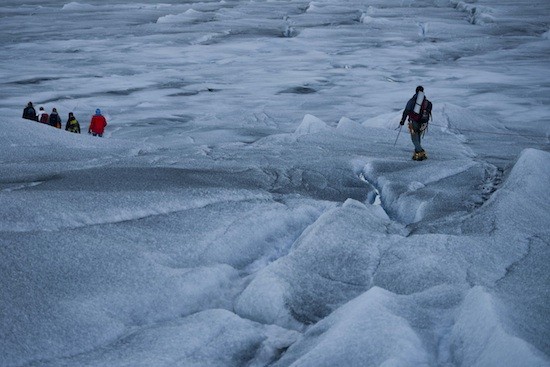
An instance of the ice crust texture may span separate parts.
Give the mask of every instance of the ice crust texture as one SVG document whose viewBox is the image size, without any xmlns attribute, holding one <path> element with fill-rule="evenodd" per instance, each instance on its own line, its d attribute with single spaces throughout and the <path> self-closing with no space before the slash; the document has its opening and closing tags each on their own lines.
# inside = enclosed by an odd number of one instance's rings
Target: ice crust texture
<svg viewBox="0 0 550 367">
<path fill-rule="evenodd" d="M 0 82 L 0 366 L 156 366 L 550 366 L 550 259 L 549 43 L 550 5 L 549 1 L 356 1 L 187 1 L 158 3 L 151 1 L 4 1 L 0 5 L 2 63 Z M 423 141 L 430 159 L 413 163 L 411 142 L 405 127 L 395 144 L 402 108 L 420 83 L 434 104 L 433 121 Z M 20 118 L 29 99 L 49 112 L 55 106 L 65 123 L 68 112 L 74 112 L 84 132 L 95 109 L 100 107 L 109 122 L 104 138 L 73 134 Z"/>
</svg>

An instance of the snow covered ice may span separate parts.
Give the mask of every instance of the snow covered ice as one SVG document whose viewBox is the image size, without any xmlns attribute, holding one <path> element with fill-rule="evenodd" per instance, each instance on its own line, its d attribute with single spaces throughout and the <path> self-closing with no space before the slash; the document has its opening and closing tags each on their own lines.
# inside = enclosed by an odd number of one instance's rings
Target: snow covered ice
<svg viewBox="0 0 550 367">
<path fill-rule="evenodd" d="M 472 0 L 297 0 L 111 1 L 4 0 L 0 5 L 1 84 L 0 105 L 0 367 L 73 366 L 550 366 L 550 127 L 550 1 Z M 433 120 L 423 142 L 429 160 L 412 162 L 412 142 L 404 127 L 395 145 L 401 112 L 419 84 L 434 105 Z M 55 106 L 64 122 L 73 111 L 85 133 L 95 108 L 101 109 L 109 122 L 103 138 L 74 134 L 20 118 L 28 100 L 50 112 Z"/>
</svg>

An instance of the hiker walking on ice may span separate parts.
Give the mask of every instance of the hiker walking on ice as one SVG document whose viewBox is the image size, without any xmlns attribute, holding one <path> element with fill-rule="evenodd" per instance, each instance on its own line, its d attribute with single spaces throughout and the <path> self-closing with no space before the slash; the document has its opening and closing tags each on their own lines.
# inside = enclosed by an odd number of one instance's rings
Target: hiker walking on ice
<svg viewBox="0 0 550 367">
<path fill-rule="evenodd" d="M 44 108 L 45 107 L 40 107 L 39 110 L 38 117 L 38 121 L 41 123 L 48 124 L 49 122 L 49 116 L 46 112 Z"/>
<path fill-rule="evenodd" d="M 411 138 L 415 149 L 412 159 L 419 161 L 424 160 L 428 158 L 425 151 L 421 145 L 421 139 L 428 125 L 428 123 L 431 117 L 432 103 L 424 96 L 424 89 L 421 85 L 416 88 L 415 95 L 408 101 L 401 118 L 400 125 L 404 125 L 406 119 L 408 116 L 408 127 L 411 134 Z"/>
<path fill-rule="evenodd" d="M 24 108 L 22 118 L 31 120 L 38 121 L 37 114 L 36 116 L 36 111 L 33 106 L 32 102 L 28 102 L 27 106 Z"/>
<path fill-rule="evenodd" d="M 72 112 L 69 112 L 68 119 L 66 123 L 65 130 L 71 132 L 80 134 L 81 132 L 80 126 L 79 123 Z"/>
<path fill-rule="evenodd" d="M 88 131 L 88 133 L 94 135 L 92 136 L 97 136 L 102 137 L 104 130 L 107 125 L 107 122 L 105 118 L 101 113 L 101 109 L 96 109 L 96 114 L 92 117 Z"/>
<path fill-rule="evenodd" d="M 56 128 L 61 128 L 61 118 L 60 118 L 56 108 L 53 108 L 52 111 L 49 116 L 49 125 L 50 125 Z"/>
</svg>

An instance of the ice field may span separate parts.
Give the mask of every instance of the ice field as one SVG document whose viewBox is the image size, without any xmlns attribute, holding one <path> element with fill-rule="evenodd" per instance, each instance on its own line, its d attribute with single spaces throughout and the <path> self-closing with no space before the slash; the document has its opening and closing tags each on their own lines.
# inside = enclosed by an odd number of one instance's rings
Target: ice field
<svg viewBox="0 0 550 367">
<path fill-rule="evenodd" d="M 0 367 L 68 366 L 148 367 L 311 366 L 550 366 L 550 2 L 546 0 L 322 0 L 110 1 L 4 0 L 0 5 L 0 131 Z M 434 105 L 432 121 L 423 141 L 429 160 L 412 162 L 413 146 L 407 129 L 398 130 L 401 112 L 420 84 Z M 56 107 L 65 125 L 69 111 L 79 120 L 83 134 L 74 134 L 20 118 L 28 101 L 49 111 Z M 90 118 L 99 107 L 109 122 L 103 139 L 86 134 Z"/>
</svg>

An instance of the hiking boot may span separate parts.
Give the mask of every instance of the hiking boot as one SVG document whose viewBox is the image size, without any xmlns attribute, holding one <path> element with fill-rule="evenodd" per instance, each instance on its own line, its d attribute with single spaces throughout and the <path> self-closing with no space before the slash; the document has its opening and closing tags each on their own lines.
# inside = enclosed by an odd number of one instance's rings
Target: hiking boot
<svg viewBox="0 0 550 367">
<path fill-rule="evenodd" d="M 420 161 L 424 160 L 428 158 L 425 152 L 426 151 L 421 151 L 423 152 L 415 152 L 412 158 L 412 159 L 416 161 Z"/>
</svg>

